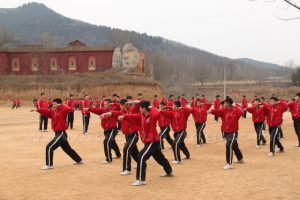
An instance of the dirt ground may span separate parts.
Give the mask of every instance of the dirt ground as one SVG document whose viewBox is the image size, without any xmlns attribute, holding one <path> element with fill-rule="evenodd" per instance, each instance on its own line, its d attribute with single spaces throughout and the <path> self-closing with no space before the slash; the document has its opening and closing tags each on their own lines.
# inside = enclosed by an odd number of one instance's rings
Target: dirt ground
<svg viewBox="0 0 300 200">
<path fill-rule="evenodd" d="M 53 132 L 42 133 L 38 132 L 38 114 L 29 112 L 29 107 L 13 110 L 2 106 L 0 118 L 0 199 L 5 200 L 27 200 L 62 199 L 67 200 L 82 199 L 167 199 L 267 199 L 277 200 L 288 199 L 300 199 L 300 175 L 299 171 L 300 161 L 300 152 L 297 148 L 293 147 L 296 143 L 296 136 L 293 129 L 290 113 L 285 113 L 283 129 L 285 138 L 281 139 L 286 151 L 271 158 L 267 157 L 268 145 L 259 150 L 255 149 L 256 137 L 250 115 L 245 119 L 240 119 L 239 143 L 241 150 L 244 155 L 245 163 L 241 164 L 234 163 L 234 169 L 225 171 L 222 167 L 225 163 L 225 141 L 220 140 L 220 123 L 213 122 L 213 116 L 209 116 L 205 132 L 208 142 L 204 147 L 196 148 L 195 129 L 192 119 L 189 120 L 187 145 L 191 153 L 191 160 L 183 160 L 182 165 L 172 165 L 175 177 L 163 178 L 159 176 L 164 170 L 152 158 L 148 160 L 146 186 L 134 187 L 130 185 L 135 179 L 135 172 L 127 177 L 120 176 L 122 160 L 118 159 L 108 166 L 100 163 L 104 159 L 103 146 L 103 132 L 99 124 L 99 119 L 96 115 L 92 115 L 90 126 L 89 135 L 82 135 L 81 114 L 77 111 L 75 115 L 75 129 L 68 131 L 70 145 L 83 157 L 84 165 L 73 165 L 73 161 L 59 148 L 54 153 L 54 169 L 46 171 L 39 170 L 45 163 L 45 146 L 53 137 Z M 173 153 L 166 142 L 167 150 L 165 154 L 169 161 L 173 161 Z M 117 140 L 119 146 L 123 147 L 124 139 L 119 133 Z M 143 146 L 139 141 L 139 147 Z"/>
</svg>

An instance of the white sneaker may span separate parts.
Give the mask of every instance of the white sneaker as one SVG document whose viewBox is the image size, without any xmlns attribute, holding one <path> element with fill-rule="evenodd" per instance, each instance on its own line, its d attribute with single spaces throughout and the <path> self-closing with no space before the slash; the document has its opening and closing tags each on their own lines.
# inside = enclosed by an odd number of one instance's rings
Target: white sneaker
<svg viewBox="0 0 300 200">
<path fill-rule="evenodd" d="M 170 163 L 174 164 L 181 164 L 181 161 L 177 161 L 175 160 Z"/>
<path fill-rule="evenodd" d="M 232 165 L 231 164 L 227 164 L 222 168 L 225 170 L 233 169 Z"/>
<path fill-rule="evenodd" d="M 43 130 L 43 132 L 48 132 L 48 130 Z"/>
<path fill-rule="evenodd" d="M 82 159 L 80 162 L 75 162 L 74 165 L 82 165 L 83 163 Z"/>
<path fill-rule="evenodd" d="M 172 177 L 173 175 L 172 171 L 170 174 L 164 173 L 163 173 L 159 176 L 164 177 Z"/>
<path fill-rule="evenodd" d="M 137 180 L 130 185 L 134 186 L 141 186 L 146 184 L 145 181 L 144 181 Z"/>
<path fill-rule="evenodd" d="M 197 147 L 198 148 L 202 147 L 202 145 L 200 144 L 198 144 Z"/>
<path fill-rule="evenodd" d="M 274 155 L 274 153 L 273 152 L 269 152 L 268 155 L 269 157 L 273 157 Z"/>
<path fill-rule="evenodd" d="M 262 146 L 256 145 L 256 149 L 260 149 L 261 147 Z"/>
<path fill-rule="evenodd" d="M 100 163 L 102 164 L 110 164 L 112 163 L 105 160 Z"/>
<path fill-rule="evenodd" d="M 54 168 L 55 167 L 51 166 L 46 165 L 41 168 L 43 170 L 49 170 Z"/>
<path fill-rule="evenodd" d="M 83 134 L 87 135 L 90 133 L 86 132 Z"/>
<path fill-rule="evenodd" d="M 125 176 L 129 175 L 130 173 L 131 175 L 131 172 L 127 170 L 123 171 L 120 173 L 120 175 Z"/>
<path fill-rule="evenodd" d="M 137 166 L 132 167 L 135 169 L 137 169 Z"/>
<path fill-rule="evenodd" d="M 237 163 L 244 163 L 243 157 L 242 159 L 238 160 Z"/>
</svg>

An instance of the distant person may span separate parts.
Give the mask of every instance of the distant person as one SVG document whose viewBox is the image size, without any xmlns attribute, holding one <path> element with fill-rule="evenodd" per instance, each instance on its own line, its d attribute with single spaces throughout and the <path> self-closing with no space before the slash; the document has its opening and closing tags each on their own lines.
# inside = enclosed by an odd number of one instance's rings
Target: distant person
<svg viewBox="0 0 300 200">
<path fill-rule="evenodd" d="M 154 95 L 154 97 L 152 101 L 152 106 L 157 107 L 155 108 L 159 108 L 159 102 L 157 98 L 157 95 Z"/>
<path fill-rule="evenodd" d="M 221 104 L 220 95 L 216 95 L 216 97 L 214 101 L 214 109 L 220 109 Z M 218 122 L 218 116 L 215 115 L 214 118 L 215 122 Z"/>
<path fill-rule="evenodd" d="M 206 138 L 204 133 L 204 129 L 206 125 L 207 117 L 207 113 L 210 108 L 213 105 L 209 102 L 202 103 L 202 102 L 199 98 L 196 103 L 196 105 L 193 109 L 192 112 L 195 124 L 196 129 L 197 143 L 197 147 L 201 147 L 202 145 L 206 143 Z"/>
<path fill-rule="evenodd" d="M 300 151 L 300 93 L 297 93 L 295 96 L 295 97 L 294 101 L 293 101 L 288 104 L 288 108 L 290 109 L 293 121 L 295 133 L 296 133 L 298 140 L 297 145 L 296 143 L 295 147 L 298 147 Z"/>
<path fill-rule="evenodd" d="M 17 104 L 16 100 L 17 101 L 18 100 L 14 99 L 12 101 L 12 109 L 16 108 Z"/>
<path fill-rule="evenodd" d="M 273 96 L 270 99 L 269 105 L 264 105 L 263 107 L 267 115 L 266 120 L 267 118 L 267 123 L 269 127 L 270 139 L 270 151 L 268 155 L 269 156 L 271 157 L 275 155 L 275 146 L 277 145 L 280 150 L 278 151 L 280 152 L 284 152 L 284 148 L 280 141 L 280 136 L 279 129 L 281 125 L 282 121 L 282 116 L 284 112 L 285 112 L 287 108 L 287 104 L 285 102 L 281 102 L 278 98 Z"/>
<path fill-rule="evenodd" d="M 39 109 L 43 109 L 47 110 L 48 109 L 49 111 L 49 106 L 44 92 L 42 92 L 40 96 L 40 98 L 37 102 L 37 108 Z M 39 123 L 39 131 L 40 131 L 43 132 L 41 131 L 47 132 L 48 120 L 48 118 L 42 114 L 40 114 Z"/>
<path fill-rule="evenodd" d="M 80 105 L 81 109 L 83 122 L 83 134 L 88 135 L 88 131 L 90 118 L 90 111 L 87 109 L 90 108 L 90 103 L 89 96 L 87 95 L 85 95 L 83 100 L 81 102 L 81 107 Z"/>
<path fill-rule="evenodd" d="M 71 108 L 74 111 L 69 112 L 68 115 L 67 120 L 68 118 L 68 127 L 70 127 L 70 129 L 73 129 L 74 119 L 74 112 L 76 108 L 75 105 L 74 95 L 71 94 L 69 97 L 69 99 L 67 101 L 67 106 Z"/>
<path fill-rule="evenodd" d="M 51 119 L 51 123 L 53 131 L 55 132 L 55 136 L 51 142 L 49 142 L 46 148 L 46 165 L 40 169 L 45 170 L 53 169 L 53 155 L 55 150 L 59 147 L 61 147 L 65 153 L 69 155 L 77 164 L 81 164 L 82 162 L 82 158 L 72 149 L 67 140 L 67 135 L 66 131 L 67 127 L 67 122 L 66 120 L 68 112 L 72 112 L 72 109 L 67 106 L 63 105 L 61 99 L 54 99 L 53 102 L 53 107 L 51 110 L 43 108 L 33 108 L 30 112 L 36 111 L 40 113 L 42 115 L 46 117 Z"/>
<path fill-rule="evenodd" d="M 262 133 L 263 129 L 263 124 L 265 120 L 266 114 L 266 113 L 263 108 L 263 106 L 260 102 L 260 99 L 256 98 L 253 102 L 253 106 L 247 108 L 247 111 L 252 114 L 252 119 L 257 136 L 257 142 L 256 147 L 257 149 L 261 148 L 261 145 L 265 145 L 266 144 L 266 140 L 263 135 Z"/>
<path fill-rule="evenodd" d="M 241 107 L 243 111 L 243 118 L 246 118 L 247 114 L 248 101 L 247 100 L 245 95 L 244 94 L 241 102 Z"/>
</svg>

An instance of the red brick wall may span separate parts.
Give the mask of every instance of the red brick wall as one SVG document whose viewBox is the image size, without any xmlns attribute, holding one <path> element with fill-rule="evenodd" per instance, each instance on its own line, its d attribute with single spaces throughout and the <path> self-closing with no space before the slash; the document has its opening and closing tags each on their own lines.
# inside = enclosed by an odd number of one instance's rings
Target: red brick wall
<svg viewBox="0 0 300 200">
<path fill-rule="evenodd" d="M 0 52 L 0 73 L 7 74 L 12 74 L 10 73 L 24 75 L 35 74 L 39 73 L 40 74 L 56 74 L 81 73 L 88 72 L 88 58 L 93 55 L 96 59 L 96 71 L 103 71 L 112 68 L 112 61 L 113 51 L 95 51 L 93 52 L 71 52 L 37 53 L 13 53 L 11 52 L 7 53 L 8 61 L 4 62 L 6 60 L 1 58 L 6 56 Z M 20 61 L 20 72 L 11 72 L 11 62 L 14 57 L 18 57 Z M 76 71 L 69 71 L 69 56 L 74 56 L 77 61 L 77 66 Z M 31 60 L 34 55 L 39 61 L 39 70 L 35 72 L 31 70 Z M 56 57 L 58 61 L 58 66 L 59 66 L 57 71 L 51 71 L 50 66 L 50 61 L 51 57 Z"/>
</svg>

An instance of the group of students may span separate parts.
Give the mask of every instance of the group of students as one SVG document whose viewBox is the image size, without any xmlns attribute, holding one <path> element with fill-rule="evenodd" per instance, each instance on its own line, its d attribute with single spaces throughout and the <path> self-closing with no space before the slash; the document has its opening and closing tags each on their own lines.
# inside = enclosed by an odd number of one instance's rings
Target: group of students
<svg viewBox="0 0 300 200">
<path fill-rule="evenodd" d="M 129 175 L 131 172 L 131 158 L 137 161 L 136 180 L 132 185 L 137 186 L 144 185 L 146 177 L 146 161 L 152 156 L 158 164 L 162 166 L 165 172 L 162 176 L 168 177 L 172 176 L 172 168 L 169 162 L 163 154 L 164 148 L 163 140 L 166 139 L 173 149 L 174 159 L 171 164 L 180 164 L 182 160 L 180 151 L 182 151 L 186 160 L 190 159 L 190 153 L 185 143 L 188 116 L 192 115 L 195 123 L 197 138 L 197 147 L 201 147 L 206 141 L 204 133 L 208 114 L 214 115 L 217 122 L 220 117 L 222 122 L 221 127 L 222 134 L 226 141 L 226 164 L 223 169 L 232 169 L 233 151 L 239 163 L 243 163 L 243 155 L 237 142 L 239 126 L 239 120 L 242 116 L 246 118 L 246 112 L 252 113 L 252 118 L 257 136 L 257 148 L 266 143 L 262 133 L 265 120 L 269 126 L 270 138 L 270 151 L 269 156 L 275 156 L 275 146 L 277 145 L 280 152 L 284 152 L 284 148 L 280 141 L 280 132 L 283 114 L 288 109 L 290 109 L 294 123 L 295 130 L 298 137 L 298 146 L 300 151 L 300 93 L 297 93 L 294 101 L 286 102 L 272 95 L 268 102 L 255 98 L 252 102 L 252 106 L 248 107 L 248 103 L 243 100 L 241 105 L 235 104 L 230 97 L 226 97 L 222 102 L 218 94 L 213 103 L 213 109 L 211 109 L 212 105 L 203 94 L 201 98 L 198 94 L 190 103 L 186 100 L 184 94 L 176 100 L 172 94 L 168 100 L 164 97 L 159 101 L 155 95 L 152 102 L 143 100 L 142 94 L 138 94 L 135 101 L 130 95 L 120 101 L 118 95 L 114 94 L 111 99 L 105 99 L 100 107 L 91 106 L 87 94 L 81 104 L 81 110 L 83 118 L 83 133 L 87 134 L 90 115 L 92 113 L 100 116 L 101 126 L 104 131 L 104 139 L 103 144 L 105 159 L 101 162 L 104 164 L 109 164 L 113 162 L 112 149 L 115 153 L 117 159 L 121 157 L 120 149 L 115 139 L 120 129 L 125 136 L 126 142 L 123 148 L 123 169 L 120 175 Z M 72 103 L 73 94 L 64 104 L 61 99 L 54 99 L 52 109 L 44 108 L 40 102 L 46 94 L 42 93 L 41 98 L 37 103 L 37 107 L 31 110 L 40 113 L 43 117 L 51 119 L 52 128 L 55 133 L 55 138 L 46 146 L 46 164 L 42 169 L 53 169 L 53 151 L 60 146 L 76 163 L 81 164 L 83 159 L 71 148 L 67 140 L 67 135 L 66 131 L 68 127 L 73 128 L 74 113 L 75 107 Z M 141 150 L 138 150 L 137 145 L 139 139 L 143 142 L 144 146 Z M 170 136 L 171 128 L 174 133 L 174 138 Z M 157 125 L 159 126 L 160 132 L 157 131 Z"/>
</svg>

